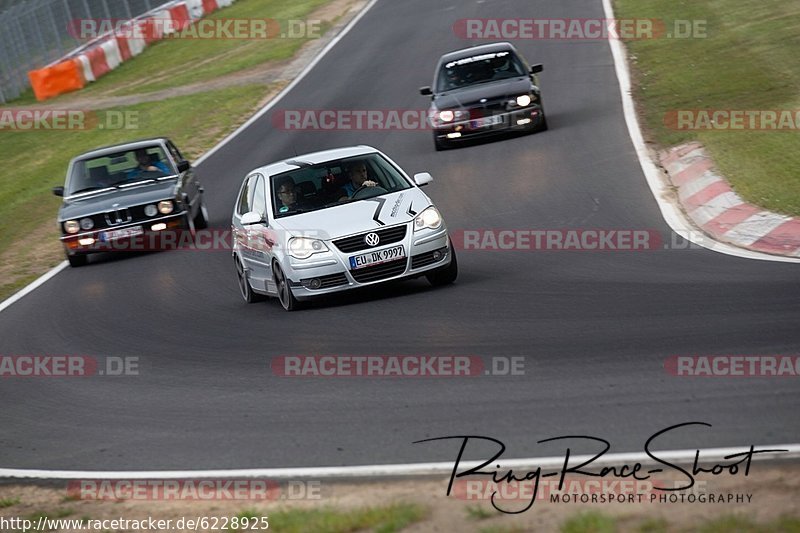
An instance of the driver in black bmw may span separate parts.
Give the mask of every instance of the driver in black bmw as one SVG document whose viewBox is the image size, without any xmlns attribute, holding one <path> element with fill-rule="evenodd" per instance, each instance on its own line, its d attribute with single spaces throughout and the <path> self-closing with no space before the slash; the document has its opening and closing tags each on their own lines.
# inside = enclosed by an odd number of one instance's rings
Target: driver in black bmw
<svg viewBox="0 0 800 533">
<path fill-rule="evenodd" d="M 128 179 L 139 177 L 144 172 L 161 172 L 165 175 L 169 175 L 170 171 L 166 165 L 161 161 L 151 161 L 151 158 L 146 149 L 137 149 L 135 152 L 135 157 L 138 163 L 138 166 L 128 171 Z"/>
</svg>

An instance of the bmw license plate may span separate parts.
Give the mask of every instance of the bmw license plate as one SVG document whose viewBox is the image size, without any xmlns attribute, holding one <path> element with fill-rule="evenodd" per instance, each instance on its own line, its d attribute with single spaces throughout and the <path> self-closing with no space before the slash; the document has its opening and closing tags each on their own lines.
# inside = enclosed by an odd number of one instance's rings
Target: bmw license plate
<svg viewBox="0 0 800 533">
<path fill-rule="evenodd" d="M 381 250 L 349 257 L 351 269 L 357 269 L 405 257 L 404 247 L 401 245 Z"/>
<path fill-rule="evenodd" d="M 473 120 L 471 122 L 471 127 L 474 128 L 487 127 L 503 123 L 503 116 L 499 115 L 492 115 L 484 118 Z"/>
<path fill-rule="evenodd" d="M 143 234 L 143 226 L 134 226 L 132 227 L 101 232 L 99 238 L 100 241 L 110 241 L 137 236 Z"/>
</svg>

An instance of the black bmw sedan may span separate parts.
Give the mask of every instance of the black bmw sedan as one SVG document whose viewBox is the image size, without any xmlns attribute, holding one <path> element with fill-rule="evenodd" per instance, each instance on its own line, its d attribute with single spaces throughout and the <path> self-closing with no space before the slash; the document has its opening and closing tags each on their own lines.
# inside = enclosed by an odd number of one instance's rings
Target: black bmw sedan
<svg viewBox="0 0 800 533">
<path fill-rule="evenodd" d="M 540 131 L 548 129 L 536 74 L 544 70 L 541 64 L 530 66 L 509 42 L 498 42 L 463 49 L 445 54 L 439 60 L 432 86 L 421 87 L 420 94 L 433 96 L 428 115 L 433 131 L 434 143 L 437 150 L 448 148 L 456 142 L 476 137 L 516 130 L 527 131 Z"/>
<path fill-rule="evenodd" d="M 58 216 L 61 238 L 69 264 L 74 267 L 86 264 L 88 254 L 105 251 L 126 251 L 158 249 L 159 237 L 167 233 L 186 231 L 190 233 L 207 226 L 208 215 L 203 199 L 203 190 L 195 176 L 190 164 L 171 141 L 165 138 L 155 138 L 101 148 L 77 156 L 69 164 L 65 185 L 53 189 L 53 193 L 64 198 Z"/>
</svg>

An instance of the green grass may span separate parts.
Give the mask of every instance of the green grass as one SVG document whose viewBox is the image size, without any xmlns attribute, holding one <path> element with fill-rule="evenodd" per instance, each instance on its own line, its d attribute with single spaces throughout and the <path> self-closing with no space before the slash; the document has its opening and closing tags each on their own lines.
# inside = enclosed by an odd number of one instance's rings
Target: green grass
<svg viewBox="0 0 800 533">
<path fill-rule="evenodd" d="M 54 264 L 63 259 L 60 249 L 53 247 L 54 252 L 44 260 L 37 254 L 29 257 L 26 253 L 32 244 L 26 237 L 44 225 L 53 230 L 42 237 L 57 243 L 58 234 L 54 222 L 60 199 L 52 195 L 51 187 L 63 184 L 67 165 L 70 158 L 82 152 L 99 146 L 140 138 L 163 135 L 170 137 L 191 159 L 208 149 L 220 138 L 249 116 L 266 91 L 265 86 L 251 85 L 212 91 L 150 103 L 144 103 L 114 110 L 138 113 L 139 121 L 137 129 L 102 130 L 92 129 L 73 131 L 62 130 L 19 132 L 0 132 L 0 153 L 4 154 L 5 165 L 14 172 L 5 172 L 0 180 L 0 254 L 13 246 L 17 247 L 14 279 L 0 286 L 0 299 L 21 287 L 22 283 L 42 271 L 43 263 Z"/>
<path fill-rule="evenodd" d="M 746 517 L 738 516 L 726 516 L 703 523 L 698 525 L 696 529 L 698 533 L 800 533 L 800 520 L 793 517 L 782 517 L 769 522 L 761 524 L 757 523 Z"/>
<path fill-rule="evenodd" d="M 562 533 L 615 533 L 617 530 L 616 520 L 610 516 L 594 511 L 582 512 L 567 520 L 563 523 L 560 529 Z"/>
<path fill-rule="evenodd" d="M 254 517 L 268 515 L 270 527 L 270 531 L 285 532 L 289 533 L 311 531 L 318 533 L 344 533 L 360 531 L 372 531 L 378 533 L 392 533 L 425 519 L 428 515 L 428 509 L 416 504 L 405 504 L 401 503 L 380 507 L 373 507 L 344 511 L 335 510 L 330 508 L 307 510 L 290 510 L 271 512 L 244 511 L 240 516 Z"/>
<path fill-rule="evenodd" d="M 702 2 L 676 2 L 672 0 L 614 0 L 617 18 L 641 17 L 664 19 L 671 30 L 673 20 L 707 20 L 707 38 L 637 40 L 627 43 L 630 54 L 636 58 L 632 65 L 636 83 L 634 93 L 650 135 L 662 148 L 697 139 L 706 146 L 721 171 L 745 199 L 768 209 L 792 215 L 800 214 L 800 131 L 677 131 L 664 125 L 665 112 L 683 109 L 752 109 L 759 110 L 800 109 L 800 3 L 781 0 L 706 0 Z"/>
<path fill-rule="evenodd" d="M 483 520 L 497 516 L 497 512 L 486 508 L 479 505 L 471 505 L 466 508 L 466 512 L 468 517 L 473 520 Z"/>
<path fill-rule="evenodd" d="M 151 44 L 133 61 L 125 62 L 117 68 L 86 87 L 80 94 L 87 95 L 101 93 L 111 95 L 124 95 L 137 94 L 195 83 L 225 76 L 270 61 L 278 61 L 291 58 L 308 39 L 296 38 L 256 39 L 191 39 L 169 38 Z M 303 20 L 315 9 L 329 0 L 240 0 L 229 7 L 214 13 L 206 18 L 213 19 L 248 19 Z M 324 32 L 328 26 L 322 25 L 320 33 Z"/>
<path fill-rule="evenodd" d="M 20 503 L 20 499 L 18 498 L 3 498 L 5 499 L 0 499 L 0 509 L 2 509 L 10 507 L 16 505 Z"/>
</svg>

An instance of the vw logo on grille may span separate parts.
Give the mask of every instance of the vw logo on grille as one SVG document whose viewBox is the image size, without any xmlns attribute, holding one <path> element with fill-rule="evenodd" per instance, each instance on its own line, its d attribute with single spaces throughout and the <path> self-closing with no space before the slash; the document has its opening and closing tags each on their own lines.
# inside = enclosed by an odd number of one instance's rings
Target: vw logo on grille
<svg viewBox="0 0 800 533">
<path fill-rule="evenodd" d="M 367 234 L 364 239 L 365 243 L 368 245 L 373 247 L 378 245 L 380 241 L 380 236 L 376 233 L 372 232 L 372 233 Z"/>
</svg>

